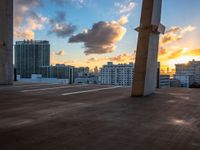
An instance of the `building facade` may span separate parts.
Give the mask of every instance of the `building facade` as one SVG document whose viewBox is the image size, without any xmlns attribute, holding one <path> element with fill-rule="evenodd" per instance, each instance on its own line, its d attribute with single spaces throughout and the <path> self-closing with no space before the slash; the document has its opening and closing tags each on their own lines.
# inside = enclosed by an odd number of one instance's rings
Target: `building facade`
<svg viewBox="0 0 200 150">
<path fill-rule="evenodd" d="M 79 68 L 75 68 L 74 75 L 74 79 L 76 84 L 99 84 L 98 75 L 99 77 L 98 72 L 90 72 L 90 68 L 88 67 L 77 67 Z"/>
<path fill-rule="evenodd" d="M 74 76 L 75 78 L 79 78 L 88 77 L 90 73 L 90 71 L 89 67 L 77 67 L 79 68 L 75 68 L 74 72 Z"/>
<path fill-rule="evenodd" d="M 100 83 L 106 85 L 112 85 L 127 86 L 131 86 L 133 81 L 134 68 L 134 64 L 133 63 L 127 64 L 121 64 L 115 65 L 111 62 L 108 62 L 106 66 L 105 64 L 100 70 Z"/>
<path fill-rule="evenodd" d="M 178 80 L 173 78 L 171 79 L 170 80 L 170 87 L 181 87 L 181 83 L 180 80 Z"/>
<path fill-rule="evenodd" d="M 192 60 L 194 61 L 190 61 L 186 64 L 176 64 L 176 73 L 174 77 L 176 79 L 180 80 L 181 82 L 182 87 L 188 87 L 194 83 L 196 83 L 200 84 L 200 61 L 198 61 Z"/>
<path fill-rule="evenodd" d="M 159 83 L 159 88 L 170 88 L 170 75 L 160 75 L 159 77 L 158 75 Z"/>
<path fill-rule="evenodd" d="M 63 64 L 58 64 L 54 66 L 41 66 L 40 68 L 40 72 L 38 73 L 42 75 L 42 78 L 49 78 L 64 79 L 68 79 L 70 84 L 74 83 L 74 70 L 75 70 L 73 66 L 67 66 Z"/>
<path fill-rule="evenodd" d="M 31 78 L 31 75 L 34 74 L 39 74 L 41 65 L 42 66 L 49 66 L 50 64 L 50 45 L 48 41 L 41 41 L 29 40 L 25 41 L 17 41 L 15 45 L 15 66 L 17 71 L 17 75 L 20 75 L 22 79 L 23 78 Z"/>
<path fill-rule="evenodd" d="M 179 81 L 180 83 L 180 87 L 182 87 L 189 88 L 190 86 L 193 82 L 193 77 L 188 75 L 174 75 L 174 79 Z"/>
</svg>

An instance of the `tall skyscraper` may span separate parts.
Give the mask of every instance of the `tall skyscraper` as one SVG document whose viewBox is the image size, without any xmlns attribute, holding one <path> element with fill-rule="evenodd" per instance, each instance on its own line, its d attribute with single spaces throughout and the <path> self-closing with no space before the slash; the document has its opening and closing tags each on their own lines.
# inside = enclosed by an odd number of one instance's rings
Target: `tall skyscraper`
<svg viewBox="0 0 200 150">
<path fill-rule="evenodd" d="M 22 79 L 23 78 L 31 78 L 31 74 L 39 74 L 40 72 L 40 67 L 43 66 L 50 66 L 50 46 L 49 41 L 42 41 L 28 40 L 26 41 L 17 41 L 15 45 L 15 66 L 17 70 L 17 75 L 20 75 Z"/>
</svg>

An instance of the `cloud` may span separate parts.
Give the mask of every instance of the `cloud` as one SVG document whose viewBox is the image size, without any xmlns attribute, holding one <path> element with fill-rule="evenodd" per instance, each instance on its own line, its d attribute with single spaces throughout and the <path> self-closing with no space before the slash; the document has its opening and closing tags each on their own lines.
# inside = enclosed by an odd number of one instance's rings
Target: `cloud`
<svg viewBox="0 0 200 150">
<path fill-rule="evenodd" d="M 77 27 L 73 25 L 65 22 L 65 13 L 63 12 L 57 12 L 57 14 L 55 18 L 51 19 L 48 18 L 43 16 L 36 13 L 37 9 L 43 6 L 43 0 L 15 0 L 14 3 L 15 8 L 14 9 L 14 15 L 15 13 L 14 20 L 14 32 L 15 38 L 22 39 L 34 39 L 36 30 L 41 30 L 45 27 L 43 26 L 47 23 L 50 23 L 51 27 L 50 31 L 47 33 L 51 34 L 55 34 L 58 37 L 63 38 L 67 37 L 73 34 Z M 58 3 L 67 2 L 67 0 L 54 0 L 54 2 Z M 69 2 L 75 3 L 75 0 L 69 0 Z M 83 4 L 83 1 L 78 2 Z"/>
<path fill-rule="evenodd" d="M 171 27 L 165 34 L 161 36 L 160 42 L 160 46 L 164 46 L 170 44 L 174 42 L 176 42 L 182 39 L 183 39 L 184 34 L 186 34 L 186 33 L 194 31 L 197 28 L 195 27 L 190 25 L 188 26 L 183 28 L 179 27 Z"/>
<path fill-rule="evenodd" d="M 42 6 L 42 4 L 43 4 L 41 0 L 14 0 L 14 25 L 17 27 L 21 25 L 24 20 L 25 16 L 29 16 L 29 13 L 33 12 L 33 10 L 34 8 Z"/>
<path fill-rule="evenodd" d="M 108 22 L 100 21 L 102 22 L 95 23 L 92 28 L 92 29 L 85 30 L 81 33 L 74 36 L 71 36 L 69 40 L 69 43 L 77 43 L 84 42 L 85 52 L 86 55 L 93 54 L 102 54 L 109 53 L 113 52 L 116 48 L 116 44 L 122 39 L 126 32 L 126 28 L 123 28 L 121 20 L 120 22 L 114 21 Z"/>
<path fill-rule="evenodd" d="M 58 56 L 62 56 L 62 54 L 65 55 L 63 54 L 64 50 L 62 53 L 62 50 L 58 52 L 52 51 L 51 52 L 50 57 L 51 65 L 59 64 L 63 64 L 63 62 L 61 62 L 58 58 Z"/>
<path fill-rule="evenodd" d="M 33 30 L 42 30 L 44 28 L 44 24 L 48 22 L 48 18 L 37 14 L 35 12 L 31 12 L 30 16 L 26 19 L 27 23 L 27 27 L 28 27 Z"/>
<path fill-rule="evenodd" d="M 192 46 L 189 48 L 184 46 L 188 43 L 185 43 L 186 39 L 185 38 L 186 34 L 193 32 L 195 29 L 196 31 L 196 27 L 190 25 L 185 27 L 181 27 L 175 26 L 170 28 L 165 34 L 161 36 L 160 42 L 159 59 L 160 63 L 161 61 L 162 66 L 166 66 L 174 68 L 175 67 L 174 65 L 178 63 L 183 63 L 189 61 L 190 61 L 193 59 L 200 59 L 200 49 L 194 49 L 192 45 L 186 45 L 188 46 Z M 180 43 L 175 43 L 178 41 L 180 41 Z"/>
<path fill-rule="evenodd" d="M 48 33 L 49 34 L 54 34 L 58 37 L 63 38 L 65 38 L 72 35 L 75 31 L 77 27 L 76 26 L 69 23 L 66 23 L 65 20 L 66 20 L 65 13 L 61 11 L 56 13 L 56 17 L 52 19 L 51 18 L 49 22 L 51 26 L 51 27 Z"/>
<path fill-rule="evenodd" d="M 160 54 L 162 55 L 167 53 L 167 48 L 169 52 L 169 49 L 177 50 L 175 49 L 181 49 L 180 47 L 180 43 L 178 47 L 174 46 L 177 44 L 173 43 L 179 41 L 184 40 L 184 38 L 185 34 L 193 31 L 196 30 L 196 27 L 190 25 L 185 27 L 180 27 L 176 26 L 172 27 L 167 31 L 166 32 L 165 34 L 161 36 L 160 41 Z M 170 47 L 170 44 L 173 44 L 173 47 Z"/>
<path fill-rule="evenodd" d="M 54 19 L 56 18 L 50 19 L 49 19 L 37 13 L 38 9 L 43 7 L 46 1 L 42 0 L 14 0 L 14 32 L 15 38 L 22 39 L 34 39 L 36 30 L 42 30 L 43 28 L 46 23 L 50 23 L 51 27 L 50 31 L 47 33 L 51 34 L 55 34 L 58 37 L 63 38 L 67 37 L 73 34 L 76 29 L 76 26 L 75 26 L 70 23 L 65 22 L 65 15 L 61 13 L 57 15 L 62 15 L 64 16 L 59 16 L 60 20 Z M 85 0 L 50 0 L 59 6 L 63 6 L 65 4 L 77 6 L 82 6 L 85 4 Z"/>
<path fill-rule="evenodd" d="M 167 52 L 166 48 L 162 47 L 160 47 L 159 51 L 159 55 L 163 55 L 167 54 Z"/>
<path fill-rule="evenodd" d="M 162 66 L 175 67 L 175 64 L 182 63 L 187 63 L 185 62 L 190 61 L 194 59 L 200 60 L 200 48 L 196 49 L 183 48 L 175 47 L 177 48 L 171 47 L 167 47 L 169 48 L 164 48 L 160 50 L 159 59 L 160 63 L 161 61 Z"/>
<path fill-rule="evenodd" d="M 64 56 L 65 53 L 64 50 L 61 50 L 55 54 L 58 56 Z"/>
<path fill-rule="evenodd" d="M 198 49 L 191 49 L 181 48 L 183 49 L 178 49 L 174 51 L 173 52 L 168 54 L 168 58 L 169 60 L 172 59 L 176 59 L 180 57 L 193 56 L 194 57 L 198 56 L 200 59 L 200 48 Z"/>
<path fill-rule="evenodd" d="M 121 17 L 118 22 L 119 22 L 120 25 L 124 25 L 128 23 L 128 17 L 130 16 L 127 15 L 125 15 Z"/>
<path fill-rule="evenodd" d="M 182 35 L 183 34 L 187 32 L 191 32 L 197 29 L 196 27 L 190 25 L 186 27 L 181 30 Z"/>
<path fill-rule="evenodd" d="M 122 14 L 125 13 L 129 13 L 136 7 L 136 3 L 130 0 L 126 1 L 122 3 L 117 2 L 114 4 L 115 6 L 119 11 L 118 12 Z"/>
<path fill-rule="evenodd" d="M 131 62 L 129 61 L 133 62 L 135 59 L 135 58 L 134 54 L 126 53 L 116 56 L 108 58 L 111 60 L 109 61 L 120 62 Z"/>
<path fill-rule="evenodd" d="M 124 53 L 116 56 L 108 57 L 97 58 L 93 57 L 87 60 L 89 61 L 86 62 L 90 63 L 101 62 L 105 62 L 110 61 L 118 63 L 125 63 L 134 62 L 135 58 L 135 55 L 132 53 Z"/>
<path fill-rule="evenodd" d="M 15 38 L 20 39 L 34 39 L 34 37 L 35 35 L 33 31 L 27 28 L 24 29 L 24 28 L 19 27 L 19 28 L 15 30 L 14 35 Z"/>
<path fill-rule="evenodd" d="M 45 17 L 37 14 L 35 9 L 42 6 L 43 5 L 42 0 L 15 0 L 14 3 L 14 34 L 15 38 L 22 39 L 34 39 L 35 34 L 34 33 L 35 30 L 39 30 L 43 29 L 44 24 L 48 22 L 48 18 Z"/>
<path fill-rule="evenodd" d="M 186 52 L 187 56 L 188 55 L 198 56 L 200 59 L 200 48 L 198 49 L 194 49 Z"/>
<path fill-rule="evenodd" d="M 73 24 L 61 23 L 56 23 L 52 25 L 51 30 L 50 32 L 49 30 L 49 34 L 56 34 L 57 37 L 64 38 L 69 36 L 73 34 L 76 29 L 76 26 L 72 25 Z"/>
<path fill-rule="evenodd" d="M 35 37 L 35 35 L 34 31 L 38 30 L 42 30 L 44 27 L 44 23 L 45 25 L 48 21 L 48 18 L 41 16 L 35 14 L 35 16 L 30 16 L 26 19 L 26 23 L 18 27 L 14 27 L 14 34 L 15 38 L 22 39 L 34 39 Z"/>
<path fill-rule="evenodd" d="M 178 49 L 172 52 L 173 53 L 168 53 L 168 57 L 167 55 L 168 59 L 168 60 L 175 59 L 181 56 L 183 56 L 183 49 Z"/>
</svg>

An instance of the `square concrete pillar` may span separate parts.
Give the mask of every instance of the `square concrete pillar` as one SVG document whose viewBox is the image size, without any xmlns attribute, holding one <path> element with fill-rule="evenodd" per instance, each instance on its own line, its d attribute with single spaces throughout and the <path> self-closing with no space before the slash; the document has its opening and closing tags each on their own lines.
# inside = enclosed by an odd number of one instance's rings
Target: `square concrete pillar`
<svg viewBox="0 0 200 150">
<path fill-rule="evenodd" d="M 160 24 L 161 16 L 161 12 L 162 0 L 143 0 L 142 13 L 141 17 L 140 26 L 136 29 L 139 33 L 137 49 L 136 55 L 135 72 L 133 83 L 132 94 L 132 96 L 145 96 L 154 93 L 155 89 L 156 89 L 157 75 L 157 64 L 159 41 L 159 35 L 160 33 L 164 33 L 164 26 Z"/>
<path fill-rule="evenodd" d="M 0 0 L 0 85 L 12 84 L 13 82 L 13 0 Z"/>
</svg>

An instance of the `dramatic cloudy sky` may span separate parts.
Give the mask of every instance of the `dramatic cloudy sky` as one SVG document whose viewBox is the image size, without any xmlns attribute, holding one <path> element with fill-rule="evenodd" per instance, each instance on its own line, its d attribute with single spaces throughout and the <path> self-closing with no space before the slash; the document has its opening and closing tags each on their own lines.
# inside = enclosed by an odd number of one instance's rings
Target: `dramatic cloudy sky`
<svg viewBox="0 0 200 150">
<path fill-rule="evenodd" d="M 81 66 L 99 67 L 109 61 L 112 61 L 116 63 L 126 63 L 134 61 L 137 42 L 137 33 L 133 29 L 139 25 L 141 6 L 141 0 L 14 0 L 15 6 L 14 12 L 15 16 L 14 23 L 14 32 L 15 40 L 31 39 L 42 40 L 49 40 L 51 44 L 51 64 L 62 63 L 70 65 Z M 192 2 L 187 0 L 163 0 L 162 22 L 167 28 L 166 34 L 161 36 L 159 58 L 163 68 L 169 67 L 173 68 L 175 63 L 182 63 L 194 59 L 200 60 L 200 12 L 199 8 L 200 4 L 200 0 L 192 0 Z"/>
</svg>

